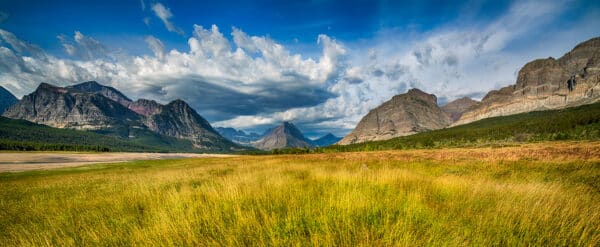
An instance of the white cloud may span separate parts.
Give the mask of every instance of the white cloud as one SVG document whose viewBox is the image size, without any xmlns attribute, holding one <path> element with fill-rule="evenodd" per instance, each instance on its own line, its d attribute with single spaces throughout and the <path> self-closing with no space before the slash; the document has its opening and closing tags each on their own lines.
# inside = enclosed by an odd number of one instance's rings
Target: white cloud
<svg viewBox="0 0 600 247">
<path fill-rule="evenodd" d="M 162 59 L 164 58 L 165 54 L 165 48 L 163 43 L 158 39 L 153 36 L 147 36 L 145 39 L 145 40 L 149 47 L 157 58 Z"/>
<path fill-rule="evenodd" d="M 31 91 L 41 81 L 64 85 L 89 80 L 97 80 L 123 90 L 126 94 L 136 97 L 156 98 L 164 102 L 178 98 L 182 98 L 194 104 L 200 112 L 204 112 L 214 119 L 230 118 L 236 115 L 251 115 L 259 113 L 280 111 L 291 108 L 314 105 L 323 102 L 331 96 L 326 87 L 339 71 L 339 59 L 345 52 L 340 44 L 325 35 L 319 36 L 317 44 L 324 50 L 318 61 L 295 54 L 291 54 L 285 47 L 266 37 L 250 36 L 238 29 L 234 29 L 232 35 L 236 37 L 246 37 L 249 41 L 245 45 L 228 40 L 214 24 L 209 30 L 195 25 L 193 36 L 188 39 L 189 51 L 170 50 L 166 51 L 161 41 L 152 36 L 145 37 L 145 41 L 155 56 L 108 57 L 99 55 L 106 51 L 105 45 L 77 31 L 71 43 L 63 36 L 58 37 L 69 54 L 84 60 L 61 59 L 48 55 L 48 61 L 42 62 L 32 58 L 28 60 L 7 48 L 2 69 L 12 73 L 1 73 L 0 79 L 16 88 L 20 84 L 26 86 L 14 92 L 21 95 Z M 5 35 L 18 44 L 24 43 L 10 33 L 3 30 Z"/>
<path fill-rule="evenodd" d="M 175 26 L 170 20 L 170 18 L 174 16 L 173 15 L 170 10 L 170 9 L 164 6 L 164 5 L 160 3 L 156 3 L 152 5 L 152 10 L 159 19 L 161 19 L 168 31 L 177 33 L 181 35 L 185 35 L 185 32 L 180 28 Z"/>
<path fill-rule="evenodd" d="M 78 31 L 74 31 L 73 41 L 69 40 L 65 35 L 61 35 L 57 36 L 63 47 L 66 53 L 74 57 L 85 60 L 91 60 L 93 59 L 110 57 L 111 52 L 107 47 L 97 40 L 87 36 Z"/>
</svg>

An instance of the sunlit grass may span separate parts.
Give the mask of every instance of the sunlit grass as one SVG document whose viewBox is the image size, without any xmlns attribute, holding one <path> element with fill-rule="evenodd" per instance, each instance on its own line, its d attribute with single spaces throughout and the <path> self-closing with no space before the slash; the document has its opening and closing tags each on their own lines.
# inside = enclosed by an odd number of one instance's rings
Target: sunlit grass
<svg viewBox="0 0 600 247">
<path fill-rule="evenodd" d="M 345 246 L 442 245 L 514 246 L 520 245 L 560 246 L 565 245 L 598 246 L 600 241 L 600 143 L 549 143 L 501 148 L 421 150 L 285 156 L 255 156 L 135 162 L 39 172 L 7 173 L 0 175 L 0 245 L 120 245 L 341 245 Z"/>
</svg>

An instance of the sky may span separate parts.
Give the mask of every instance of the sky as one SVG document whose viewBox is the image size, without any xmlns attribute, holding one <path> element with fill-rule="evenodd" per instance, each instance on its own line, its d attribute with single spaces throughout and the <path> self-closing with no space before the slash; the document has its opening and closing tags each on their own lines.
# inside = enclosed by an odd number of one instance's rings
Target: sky
<svg viewBox="0 0 600 247">
<path fill-rule="evenodd" d="M 540 1 L 536 0 L 502 1 L 230 1 L 118 0 L 58 1 L 0 0 L 0 85 L 19 97 L 33 92 L 41 82 L 64 86 L 91 80 L 116 88 L 133 99 L 146 98 L 166 103 L 176 99 L 184 99 L 214 126 L 235 128 L 259 133 L 284 121 L 291 121 L 309 137 L 314 138 L 328 133 L 343 136 L 353 129 L 361 118 L 371 110 L 395 95 L 417 88 L 436 95 L 440 105 L 465 96 L 480 100 L 488 91 L 514 84 L 519 70 L 525 63 L 538 58 L 559 57 L 581 42 L 600 35 L 600 1 Z"/>
</svg>

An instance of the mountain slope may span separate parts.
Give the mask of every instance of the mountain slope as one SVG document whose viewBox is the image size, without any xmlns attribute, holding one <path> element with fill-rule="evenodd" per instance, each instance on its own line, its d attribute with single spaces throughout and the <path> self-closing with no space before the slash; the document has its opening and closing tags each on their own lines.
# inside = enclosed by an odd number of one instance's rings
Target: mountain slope
<svg viewBox="0 0 600 247">
<path fill-rule="evenodd" d="M 447 126 L 452 122 L 449 116 L 441 110 L 437 104 L 437 99 L 435 95 L 428 94 L 418 89 L 411 89 L 407 93 L 394 96 L 392 99 L 372 110 L 364 117 L 360 121 L 354 130 L 338 143 L 343 145 L 368 141 L 381 140 L 389 139 L 394 137 L 403 136 L 425 131 L 443 128 Z"/>
<path fill-rule="evenodd" d="M 237 146 L 217 133 L 208 122 L 203 118 L 185 102 L 181 100 L 175 100 L 166 105 L 159 107 L 157 113 L 149 116 L 145 123 L 151 130 L 164 135 L 171 136 L 192 141 L 196 147 L 203 149 L 223 149 L 236 148 Z"/>
<path fill-rule="evenodd" d="M 198 150 L 194 149 L 191 142 L 170 137 L 163 136 L 158 138 L 159 142 L 146 138 L 140 138 L 132 139 L 100 134 L 88 131 L 84 131 L 69 129 L 61 129 L 33 123 L 25 120 L 12 119 L 4 117 L 0 117 L 0 150 L 59 150 L 82 151 L 126 151 L 149 152 L 197 152 Z"/>
<path fill-rule="evenodd" d="M 0 115 L 7 109 L 18 102 L 18 100 L 14 95 L 4 88 L 0 86 Z"/>
<path fill-rule="evenodd" d="M 516 84 L 496 90 L 490 91 L 483 99 L 479 105 L 464 113 L 454 125 L 459 125 L 494 116 L 503 116 L 538 110 L 557 109 L 593 103 L 600 101 L 600 36 L 584 42 L 578 45 L 572 50 L 558 59 L 551 58 L 535 60 L 526 64 L 518 73 Z M 569 82 L 574 80 L 573 89 L 569 89 Z"/>
<path fill-rule="evenodd" d="M 452 120 L 453 121 L 457 121 L 461 117 L 463 113 L 478 105 L 480 103 L 467 97 L 463 97 L 463 98 L 458 99 L 448 103 L 445 105 L 441 107 L 442 111 L 443 111 L 449 115 Z"/>
<path fill-rule="evenodd" d="M 320 147 L 324 147 L 332 145 L 340 141 L 342 138 L 335 136 L 331 133 L 329 133 L 321 137 L 311 141 L 311 146 Z"/>
<path fill-rule="evenodd" d="M 282 148 L 297 147 L 310 147 L 310 140 L 305 137 L 302 133 L 296 126 L 289 122 L 285 122 L 273 129 L 271 129 L 267 135 L 260 139 L 252 143 L 252 147 L 253 146 L 259 149 L 265 150 L 269 150 Z"/>
<path fill-rule="evenodd" d="M 478 146 L 516 144 L 526 142 L 531 142 L 561 140 L 591 140 L 596 141 L 600 140 L 600 103 L 556 110 L 537 111 L 507 116 L 494 117 L 473 122 L 468 124 L 420 133 L 408 136 L 399 137 L 387 140 L 366 142 L 340 146 L 336 145 L 325 148 L 323 152 L 342 151 L 365 151 L 399 149 L 430 148 Z"/>
<path fill-rule="evenodd" d="M 166 105 L 162 105 L 152 100 L 140 99 L 134 102 L 117 90 L 91 81 L 63 88 L 42 83 L 36 91 L 26 96 L 20 101 L 5 112 L 4 116 L 17 119 L 22 119 L 59 128 L 64 128 L 93 130 L 98 133 L 139 140 L 144 140 L 154 144 L 167 145 L 172 142 L 164 137 L 173 137 L 190 141 L 195 148 L 210 151 L 232 151 L 240 148 L 239 146 L 220 136 L 210 125 L 206 120 L 182 100 L 176 100 Z"/>
</svg>

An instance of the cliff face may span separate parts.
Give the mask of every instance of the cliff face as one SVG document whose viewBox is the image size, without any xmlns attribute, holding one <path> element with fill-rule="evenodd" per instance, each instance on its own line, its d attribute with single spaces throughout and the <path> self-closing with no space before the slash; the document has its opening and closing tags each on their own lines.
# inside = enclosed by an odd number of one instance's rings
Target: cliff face
<svg viewBox="0 0 600 247">
<path fill-rule="evenodd" d="M 265 136 L 257 141 L 252 143 L 253 146 L 259 149 L 266 150 L 270 150 L 278 148 L 299 147 L 310 147 L 310 140 L 307 139 L 296 126 L 289 122 L 285 122 L 275 128 L 270 130 Z"/>
<path fill-rule="evenodd" d="M 525 65 L 519 72 L 515 85 L 492 91 L 487 94 L 479 105 L 464 113 L 453 125 L 459 125 L 490 117 L 510 115 L 539 110 L 556 109 L 594 103 L 600 100 L 600 38 L 595 38 L 577 45 L 574 49 L 558 59 L 551 58 L 534 60 Z M 571 82 L 572 88 L 568 88 Z"/>
<path fill-rule="evenodd" d="M 411 89 L 407 93 L 398 95 L 369 112 L 366 116 L 362 118 L 354 130 L 338 143 L 343 145 L 368 141 L 384 140 L 396 137 L 409 135 L 425 131 L 443 128 L 449 125 L 452 121 L 450 117 L 437 105 L 437 96 L 426 93 L 418 89 Z"/>
</svg>

